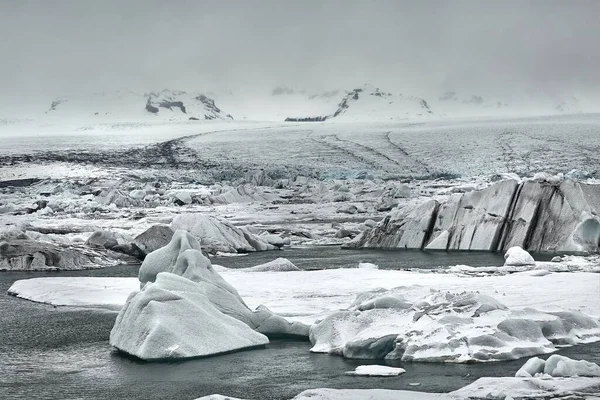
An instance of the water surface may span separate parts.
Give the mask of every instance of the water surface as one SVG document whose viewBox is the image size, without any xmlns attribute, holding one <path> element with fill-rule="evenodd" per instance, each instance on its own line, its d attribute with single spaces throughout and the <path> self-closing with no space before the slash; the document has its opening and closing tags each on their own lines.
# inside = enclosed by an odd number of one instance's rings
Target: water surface
<svg viewBox="0 0 600 400">
<path fill-rule="evenodd" d="M 163 363 L 149 363 L 123 356 L 108 345 L 109 334 L 117 313 L 38 304 L 6 295 L 7 290 L 15 280 L 45 276 L 137 276 L 138 266 L 129 265 L 96 270 L 60 272 L 0 272 L 0 399 L 190 399 L 214 393 L 254 399 L 288 399 L 306 389 L 322 387 L 341 388 L 381 388 L 445 392 L 457 389 L 482 376 L 512 376 L 524 361 L 469 365 L 410 363 L 390 363 L 407 369 L 406 374 L 390 378 L 348 376 L 344 373 L 370 361 L 347 360 L 340 357 L 309 353 L 310 343 L 296 340 L 275 340 L 265 348 L 188 361 Z M 354 266 L 360 261 L 373 262 L 384 268 L 424 268 L 462 263 L 473 265 L 499 265 L 500 256 L 487 253 L 442 253 L 363 251 L 341 250 L 330 247 L 250 254 L 243 257 L 217 258 L 213 262 L 233 268 L 255 265 L 283 255 L 302 268 L 312 269 Z M 560 354 L 600 362 L 600 343 L 563 349 Z M 417 381 L 421 386 L 408 386 Z"/>
</svg>

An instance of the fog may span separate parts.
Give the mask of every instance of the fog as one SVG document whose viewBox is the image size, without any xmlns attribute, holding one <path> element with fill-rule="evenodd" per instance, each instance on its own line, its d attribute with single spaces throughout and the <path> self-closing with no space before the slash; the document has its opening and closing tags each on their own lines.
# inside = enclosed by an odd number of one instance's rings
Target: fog
<svg viewBox="0 0 600 400">
<path fill-rule="evenodd" d="M 337 1 L 167 1 L 161 0 L 127 1 L 5 0 L 0 3 L 0 65 L 2 96 L 21 96 L 54 95 L 67 92 L 109 90 L 123 87 L 144 91 L 166 88 L 189 90 L 269 91 L 278 84 L 309 90 L 349 88 L 368 82 L 384 87 L 423 95 L 451 90 L 501 94 L 517 92 L 597 96 L 600 84 L 600 50 L 600 1 L 581 1 Z"/>
</svg>

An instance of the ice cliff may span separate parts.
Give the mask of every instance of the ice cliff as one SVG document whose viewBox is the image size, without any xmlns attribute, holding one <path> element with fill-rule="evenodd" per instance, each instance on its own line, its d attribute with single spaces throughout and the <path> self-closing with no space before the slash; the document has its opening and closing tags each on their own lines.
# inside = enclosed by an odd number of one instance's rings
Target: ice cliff
<svg viewBox="0 0 600 400">
<path fill-rule="evenodd" d="M 493 184 L 483 190 L 452 194 L 445 202 L 430 200 L 417 206 L 410 206 L 392 211 L 376 226 L 363 232 L 349 244 L 349 248 L 407 248 L 411 249 L 504 251 L 517 245 L 528 251 L 539 252 L 597 252 L 600 248 L 600 185 L 570 181 L 556 182 L 533 180 L 518 183 L 512 179 Z"/>
</svg>

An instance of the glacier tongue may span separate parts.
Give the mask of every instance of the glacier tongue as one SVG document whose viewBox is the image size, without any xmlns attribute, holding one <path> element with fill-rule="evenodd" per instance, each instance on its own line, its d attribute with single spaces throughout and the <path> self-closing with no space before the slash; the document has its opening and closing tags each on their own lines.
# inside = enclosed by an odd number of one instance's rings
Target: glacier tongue
<svg viewBox="0 0 600 400">
<path fill-rule="evenodd" d="M 376 227 L 364 231 L 347 246 L 353 248 L 405 248 L 439 250 L 471 250 L 504 251 L 512 247 L 519 246 L 528 251 L 547 252 L 567 251 L 572 252 L 595 252 L 599 250 L 600 236 L 600 185 L 583 183 L 567 180 L 562 182 L 526 181 L 520 184 L 513 180 L 502 181 L 482 190 L 454 194 L 439 205 L 432 199 L 418 206 L 410 206 L 390 212 Z"/>
</svg>

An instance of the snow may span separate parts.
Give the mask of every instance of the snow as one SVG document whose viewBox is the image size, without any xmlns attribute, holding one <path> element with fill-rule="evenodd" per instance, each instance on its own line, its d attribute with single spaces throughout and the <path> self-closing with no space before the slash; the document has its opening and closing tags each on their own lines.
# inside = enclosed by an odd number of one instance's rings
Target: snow
<svg viewBox="0 0 600 400">
<path fill-rule="evenodd" d="M 402 368 L 391 367 L 378 365 L 362 365 L 356 367 L 354 371 L 345 372 L 347 375 L 368 376 L 397 376 L 402 374 L 406 372 L 406 370 Z"/>
<path fill-rule="evenodd" d="M 445 274 L 351 268 L 313 271 L 267 272 L 253 273 L 229 268 L 221 274 L 240 294 L 251 308 L 263 304 L 270 305 L 275 313 L 301 317 L 306 322 L 312 323 L 320 313 L 346 307 L 352 303 L 358 293 L 379 288 L 389 289 L 403 285 L 420 285 L 448 291 L 477 291 L 481 294 L 499 298 L 508 308 L 522 308 L 529 307 L 544 311 L 576 310 L 600 319 L 600 304 L 589 299 L 597 299 L 600 289 L 600 275 L 593 273 L 580 272 L 570 273 L 554 273 L 542 277 L 514 275 L 468 276 Z M 104 295 L 91 303 L 95 305 L 118 304 L 118 299 L 122 299 L 121 305 L 130 292 L 139 289 L 139 281 L 135 278 L 50 277 L 18 280 L 10 290 L 35 302 L 39 297 L 44 302 L 60 305 L 83 305 L 87 303 L 86 286 L 104 291 Z M 63 292 L 56 290 L 61 287 L 71 292 L 71 296 L 63 296 Z"/>
<path fill-rule="evenodd" d="M 535 261 L 531 255 L 520 247 L 515 246 L 508 249 L 504 255 L 505 261 L 505 266 L 522 266 L 535 265 Z"/>
<path fill-rule="evenodd" d="M 24 299 L 59 306 L 98 307 L 118 310 L 124 305 L 130 293 L 139 289 L 139 281 L 135 278 L 79 277 L 75 278 L 55 277 L 31 278 L 14 282 L 8 292 Z"/>
</svg>

